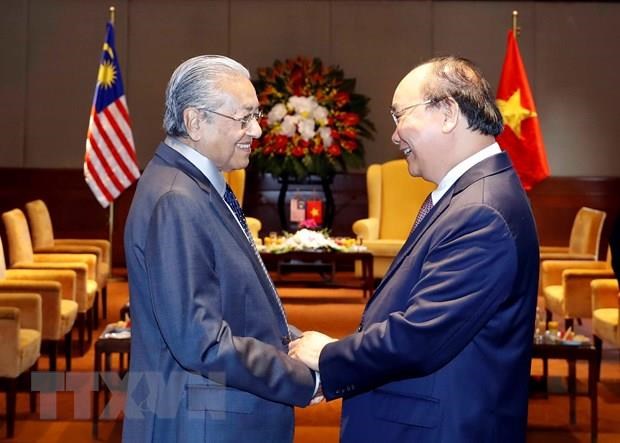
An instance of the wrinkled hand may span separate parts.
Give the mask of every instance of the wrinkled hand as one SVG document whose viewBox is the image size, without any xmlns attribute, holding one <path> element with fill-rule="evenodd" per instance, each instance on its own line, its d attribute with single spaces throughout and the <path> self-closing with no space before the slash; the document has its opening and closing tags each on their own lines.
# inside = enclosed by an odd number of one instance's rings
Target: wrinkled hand
<svg viewBox="0 0 620 443">
<path fill-rule="evenodd" d="M 311 369 L 318 371 L 319 356 L 324 346 L 337 340 L 326 335 L 315 331 L 306 331 L 300 338 L 289 343 L 289 350 L 288 355 L 302 362 Z"/>
</svg>

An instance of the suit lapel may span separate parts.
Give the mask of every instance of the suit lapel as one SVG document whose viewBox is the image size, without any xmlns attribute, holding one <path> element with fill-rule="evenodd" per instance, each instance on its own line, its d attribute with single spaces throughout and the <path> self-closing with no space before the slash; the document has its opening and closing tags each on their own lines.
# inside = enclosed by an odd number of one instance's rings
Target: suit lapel
<svg viewBox="0 0 620 443">
<path fill-rule="evenodd" d="M 213 209 L 213 211 L 221 221 L 221 225 L 229 232 L 237 244 L 249 259 L 265 293 L 273 295 L 267 297 L 268 300 L 278 317 L 281 317 L 279 305 L 275 297 L 278 297 L 264 272 L 261 264 L 259 263 L 257 255 L 235 217 L 229 209 L 228 206 L 215 190 L 209 180 L 188 160 L 173 149 L 161 142 L 155 154 L 162 159 L 192 178 L 205 193 L 205 197 Z"/>
<path fill-rule="evenodd" d="M 396 272 L 406 257 L 410 255 L 418 242 L 423 235 L 441 214 L 445 212 L 450 205 L 453 198 L 475 182 L 485 177 L 504 171 L 512 166 L 509 158 L 505 152 L 490 157 L 480 162 L 465 172 L 443 196 L 437 204 L 415 229 L 412 231 L 390 266 L 386 274 L 367 304 L 366 309 L 381 291 L 384 286 Z"/>
</svg>

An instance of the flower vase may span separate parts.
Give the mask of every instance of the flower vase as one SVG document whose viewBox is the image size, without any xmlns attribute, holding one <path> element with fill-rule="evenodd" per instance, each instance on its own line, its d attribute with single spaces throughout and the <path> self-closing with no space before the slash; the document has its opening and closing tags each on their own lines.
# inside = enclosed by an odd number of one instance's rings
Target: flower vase
<svg viewBox="0 0 620 443">
<path fill-rule="evenodd" d="M 295 177 L 291 177 L 287 175 L 283 175 L 277 179 L 281 186 L 278 196 L 277 204 L 281 227 L 283 231 L 291 232 L 296 230 L 296 226 L 292 226 L 287 210 L 287 203 L 291 202 L 287 197 L 291 185 L 310 185 L 311 188 L 320 186 L 323 194 L 324 204 L 323 222 L 320 227 L 324 229 L 331 229 L 334 218 L 334 202 L 331 187 L 333 181 L 333 177 L 321 177 L 314 175 L 310 175 L 303 179 L 299 179 Z"/>
</svg>

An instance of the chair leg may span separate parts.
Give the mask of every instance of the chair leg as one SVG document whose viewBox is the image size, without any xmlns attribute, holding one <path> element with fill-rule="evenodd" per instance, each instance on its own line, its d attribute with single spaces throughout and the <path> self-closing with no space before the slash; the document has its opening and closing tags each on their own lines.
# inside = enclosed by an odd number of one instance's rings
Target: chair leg
<svg viewBox="0 0 620 443">
<path fill-rule="evenodd" d="M 72 332 L 70 329 L 65 336 L 65 363 L 66 371 L 71 371 L 72 357 Z"/>
<path fill-rule="evenodd" d="M 93 324 L 95 329 L 99 327 L 99 306 L 98 308 L 99 300 L 99 295 L 100 291 L 95 292 L 95 297 L 93 305 L 91 309 L 93 311 L 92 316 L 93 316 L 93 320 L 92 324 Z"/>
<path fill-rule="evenodd" d="M 29 398 L 30 402 L 30 412 L 35 414 L 36 410 L 36 394 L 37 394 L 32 388 L 32 370 L 37 371 L 38 369 L 38 360 L 33 367 L 29 370 L 28 375 Z"/>
<path fill-rule="evenodd" d="M 594 342 L 596 353 L 596 357 L 598 361 L 598 371 L 596 375 L 596 378 L 597 382 L 600 381 L 601 364 L 602 360 L 602 341 L 598 336 L 594 335 L 593 338 L 594 338 Z"/>
<path fill-rule="evenodd" d="M 16 403 L 17 383 L 17 379 L 11 379 L 7 381 L 6 404 L 6 413 L 7 429 L 6 434 L 7 438 L 14 438 L 14 431 L 16 411 Z"/>
<path fill-rule="evenodd" d="M 87 311 L 86 315 L 87 327 L 87 337 L 89 346 L 92 342 L 93 336 L 94 322 L 94 313 L 95 311 L 93 307 L 92 307 Z M 93 306 L 96 306 L 97 300 L 95 300 L 95 305 Z"/>
<path fill-rule="evenodd" d="M 102 319 L 107 319 L 107 282 L 106 284 L 103 288 L 102 287 L 101 294 L 102 315 Z"/>
<path fill-rule="evenodd" d="M 58 342 L 56 341 L 51 341 L 51 340 L 46 343 L 48 349 L 49 365 L 49 370 L 52 371 L 56 371 L 57 367 L 57 352 Z"/>
<path fill-rule="evenodd" d="M 78 325 L 78 346 L 80 354 L 84 354 L 84 338 L 86 322 L 86 312 L 81 312 L 77 314 L 77 319 L 76 321 Z"/>
</svg>

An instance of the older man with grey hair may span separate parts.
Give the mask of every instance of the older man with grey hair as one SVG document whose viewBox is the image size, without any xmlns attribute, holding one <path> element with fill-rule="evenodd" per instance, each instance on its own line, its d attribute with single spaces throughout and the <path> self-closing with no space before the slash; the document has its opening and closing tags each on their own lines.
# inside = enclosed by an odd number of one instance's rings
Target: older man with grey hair
<svg viewBox="0 0 620 443">
<path fill-rule="evenodd" d="M 129 280 L 132 321 L 131 363 L 123 435 L 126 442 L 292 442 L 294 426 L 293 405 L 306 406 L 318 388 L 315 374 L 304 365 L 287 356 L 288 343 L 292 338 L 280 300 L 257 252 L 238 203 L 223 178 L 222 171 L 245 168 L 248 164 L 252 140 L 260 137 L 258 101 L 247 70 L 235 61 L 223 56 L 199 56 L 182 63 L 174 72 L 167 86 L 164 125 L 167 136 L 142 174 L 128 217 L 125 232 L 125 246 Z"/>
</svg>

